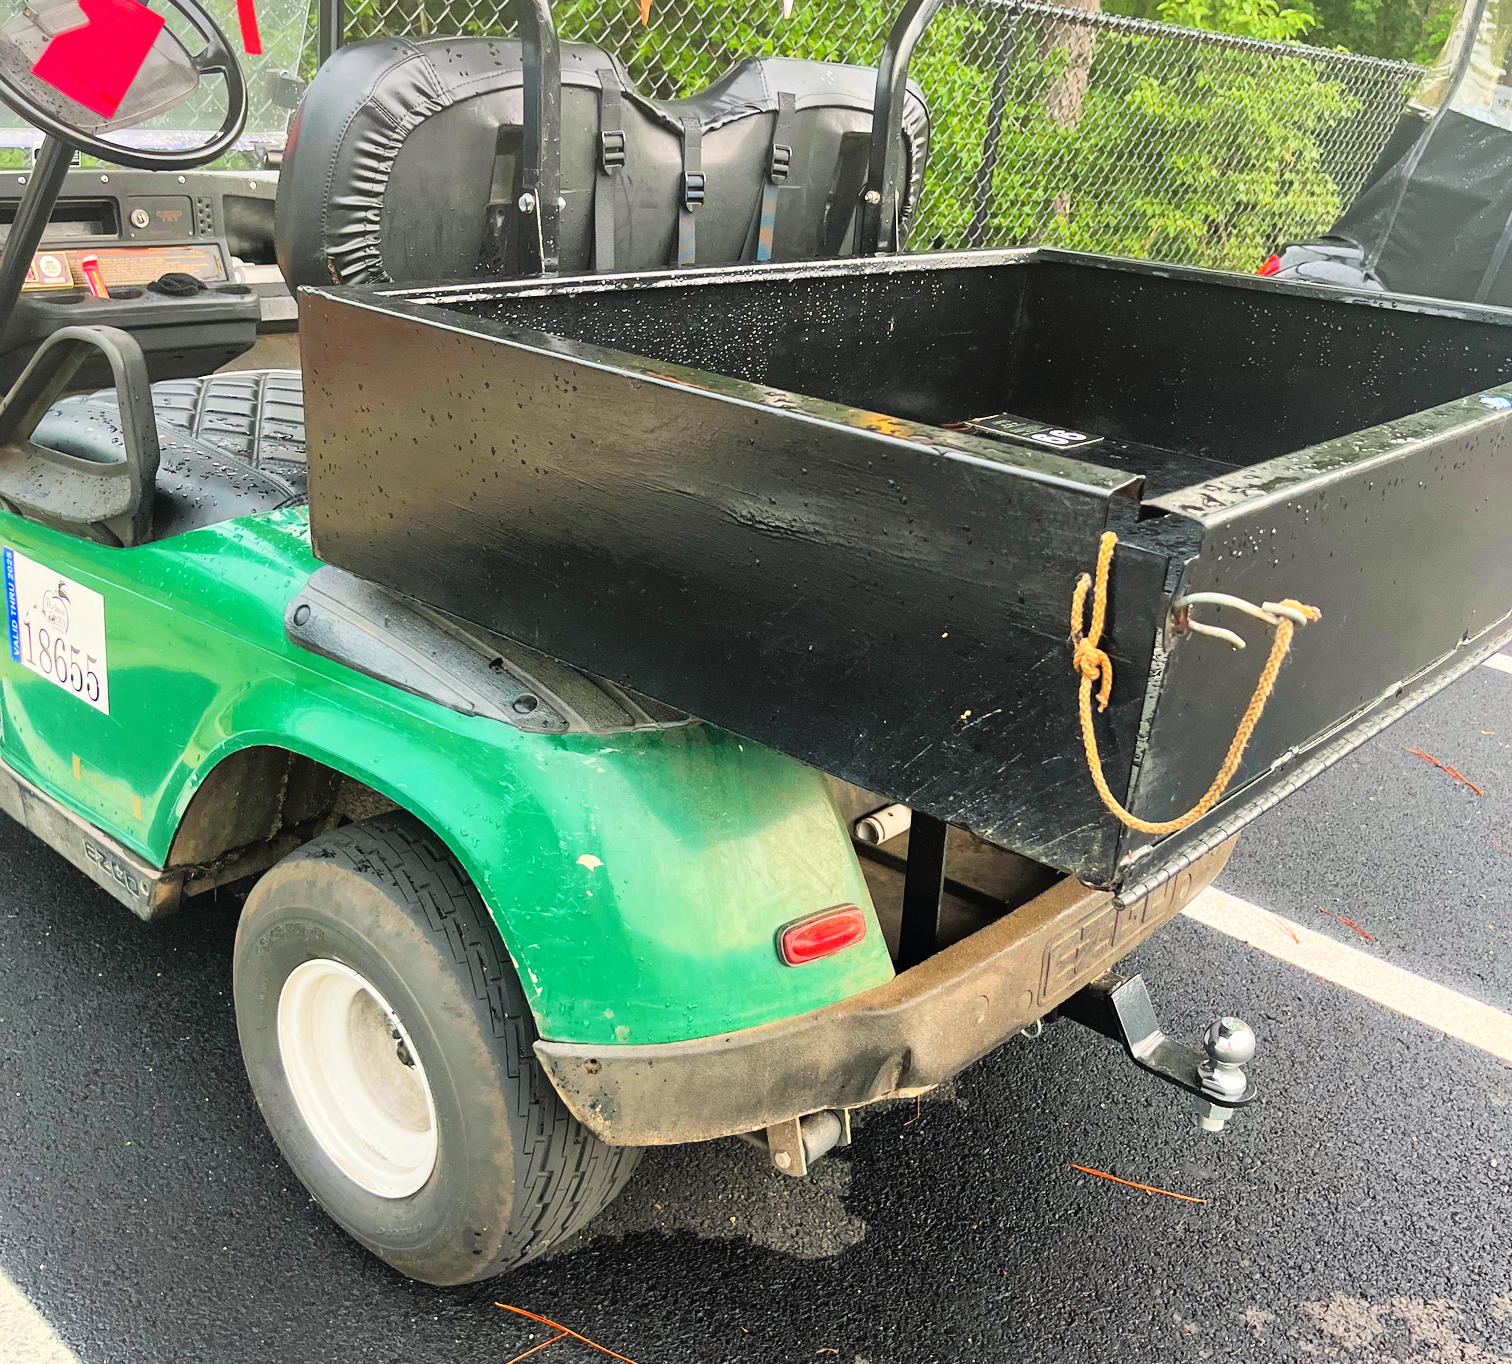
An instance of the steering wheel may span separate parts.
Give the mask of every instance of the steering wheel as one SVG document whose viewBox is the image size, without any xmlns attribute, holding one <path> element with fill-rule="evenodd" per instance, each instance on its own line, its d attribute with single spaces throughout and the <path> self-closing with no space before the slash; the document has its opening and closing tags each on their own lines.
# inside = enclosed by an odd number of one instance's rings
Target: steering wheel
<svg viewBox="0 0 1512 1364">
<path fill-rule="evenodd" d="M 32 71 L 49 42 L 56 41 L 64 25 L 50 31 L 38 21 L 66 8 L 76 15 L 82 10 L 93 25 L 104 25 L 108 15 L 100 6 L 95 13 L 71 0 L 35 3 L 0 28 L 0 99 L 21 117 L 70 147 L 109 163 L 144 170 L 188 170 L 213 160 L 232 147 L 244 127 L 248 109 L 245 81 L 230 43 L 216 21 L 194 0 L 168 0 L 207 45 L 193 57 L 166 27 L 159 29 L 118 106 L 106 117 Z M 226 84 L 227 111 L 221 126 L 209 140 L 186 150 L 161 150 L 126 146 L 98 136 L 103 129 L 137 123 L 180 104 L 198 89 L 200 77 L 219 74 Z M 104 32 L 97 41 L 103 46 L 112 40 Z"/>
</svg>

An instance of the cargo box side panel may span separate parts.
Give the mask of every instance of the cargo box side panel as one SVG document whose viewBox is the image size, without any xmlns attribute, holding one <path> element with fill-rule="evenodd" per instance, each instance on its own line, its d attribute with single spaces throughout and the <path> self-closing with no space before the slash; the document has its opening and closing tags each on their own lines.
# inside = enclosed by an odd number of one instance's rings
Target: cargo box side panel
<svg viewBox="0 0 1512 1364">
<path fill-rule="evenodd" d="M 1512 598 L 1512 501 L 1507 498 L 1509 416 L 1471 397 L 1157 500 L 1156 505 L 1201 525 L 1201 553 L 1189 564 L 1180 592 L 1222 591 L 1256 602 L 1292 597 L 1321 609 L 1323 619 L 1300 630 L 1228 798 L 1205 823 L 1222 822 L 1226 809 L 1249 799 L 1244 783 L 1274 779 L 1327 742 L 1335 758 L 1348 750 L 1350 730 L 1365 736 L 1377 715 L 1411 693 L 1419 700 L 1461 673 L 1464 655 L 1487 652 L 1505 635 Z M 1263 624 L 1202 606 L 1199 617 L 1234 628 L 1252 642 L 1243 653 L 1200 635 L 1173 640 L 1135 793 L 1135 811 L 1151 821 L 1173 818 L 1196 802 L 1223 758 L 1271 643 Z"/>
<path fill-rule="evenodd" d="M 1512 335 L 1505 310 L 1275 283 L 1255 278 L 1046 253 L 1018 275 L 1025 283 L 1023 346 L 1016 355 L 1003 405 L 1013 413 L 1237 465 L 1252 465 L 1410 415 L 1512 379 Z"/>
<path fill-rule="evenodd" d="M 830 273 L 807 270 L 677 274 L 640 289 L 614 277 L 547 290 L 481 288 L 450 306 L 475 317 L 566 337 L 916 421 L 944 424 L 1001 411 L 1021 342 L 1024 297 L 1035 268 L 1026 260 L 991 267 Z"/>
<path fill-rule="evenodd" d="M 1103 483 L 1027 472 L 1006 455 L 965 455 L 914 441 L 906 424 L 660 364 L 637 370 L 628 357 L 413 306 L 306 292 L 303 300 L 313 539 L 320 558 L 517 639 L 1061 869 L 1098 881 L 1111 875 L 1118 834 L 1084 775 L 1067 643 L 1069 597 L 1116 505 L 1132 511 L 1118 474 L 1090 469 Z M 1114 789 L 1126 789 L 1166 574 L 1165 556 L 1133 547 L 1121 551 L 1109 642 L 1119 670 L 1105 750 Z"/>
</svg>

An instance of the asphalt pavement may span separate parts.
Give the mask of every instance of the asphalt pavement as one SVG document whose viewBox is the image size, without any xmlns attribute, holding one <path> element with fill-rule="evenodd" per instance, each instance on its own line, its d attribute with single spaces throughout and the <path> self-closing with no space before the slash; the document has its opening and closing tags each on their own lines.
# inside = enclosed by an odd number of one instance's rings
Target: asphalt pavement
<svg viewBox="0 0 1512 1364">
<path fill-rule="evenodd" d="M 1183 918 L 1135 954 L 1169 1030 L 1192 1035 L 1222 1011 L 1244 1015 L 1259 1032 L 1262 1100 L 1219 1138 L 1195 1133 L 1180 1095 L 1141 1076 L 1107 1043 L 1067 1023 L 1009 1045 L 924 1101 L 868 1110 L 850 1147 L 821 1164 L 809 1182 L 787 1180 L 739 1141 L 650 1152 L 624 1195 L 590 1230 L 548 1259 L 491 1284 L 442 1291 L 403 1280 L 346 1239 L 290 1176 L 260 1121 L 240 1065 L 230 993 L 231 907 L 144 926 L 17 826 L 0 820 L 0 1268 L 83 1364 L 270 1361 L 507 1361 L 556 1333 L 493 1305 L 505 1302 L 557 1320 L 639 1364 L 761 1362 L 1324 1360 L 1494 1364 L 1512 1357 L 1512 1067 Z M 1504 1010 L 1512 1004 L 1512 738 L 1512 676 L 1480 667 L 1248 830 L 1220 886 L 1272 912 Z M 568 1337 L 530 1357 L 551 1364 L 606 1359 Z M 1205 1202 L 1151 1195 L 1071 1169 L 1082 1165 Z M 9 1351 L 0 1309 L 0 1361 L 24 1359 L 14 1336 Z"/>
</svg>

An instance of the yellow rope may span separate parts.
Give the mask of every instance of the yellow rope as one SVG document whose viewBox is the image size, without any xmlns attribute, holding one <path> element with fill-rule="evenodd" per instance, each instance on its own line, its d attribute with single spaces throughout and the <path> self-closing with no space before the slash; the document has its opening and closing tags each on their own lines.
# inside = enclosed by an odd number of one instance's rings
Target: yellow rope
<svg viewBox="0 0 1512 1364">
<path fill-rule="evenodd" d="M 1095 579 L 1082 573 L 1074 591 L 1071 614 L 1074 669 L 1080 674 L 1079 707 L 1081 730 L 1091 778 L 1105 806 L 1127 827 L 1159 836 L 1180 831 L 1199 819 L 1218 803 L 1240 764 L 1248 742 L 1266 706 L 1292 639 L 1296 623 L 1285 615 L 1279 615 L 1271 651 L 1223 763 L 1208 790 L 1191 810 L 1172 820 L 1154 823 L 1134 816 L 1115 798 L 1104 776 L 1093 725 L 1091 706 L 1093 682 L 1099 682 L 1098 710 L 1107 708 L 1113 682 L 1112 661 L 1100 645 L 1106 617 L 1108 577 L 1117 535 L 1106 531 L 1100 540 Z M 1299 611 L 1312 622 L 1321 618 L 1320 610 L 1287 598 L 1278 604 Z M 1091 628 L 1082 634 L 1086 598 L 1090 589 L 1093 595 Z"/>
</svg>

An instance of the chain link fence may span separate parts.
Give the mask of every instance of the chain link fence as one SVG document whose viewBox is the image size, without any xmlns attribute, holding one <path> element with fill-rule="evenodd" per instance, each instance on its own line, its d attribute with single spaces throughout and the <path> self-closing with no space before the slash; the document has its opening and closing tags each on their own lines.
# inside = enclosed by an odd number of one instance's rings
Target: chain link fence
<svg viewBox="0 0 1512 1364">
<path fill-rule="evenodd" d="M 1024 0 L 952 0 L 935 18 L 915 56 L 910 75 L 923 89 L 932 114 L 932 157 L 910 244 L 916 250 L 1048 243 L 1104 253 L 1250 271 L 1280 244 L 1324 231 L 1357 192 L 1404 110 L 1421 68 L 1293 43 L 1266 42 Z M 874 65 L 897 7 L 872 0 L 797 0 L 788 18 L 774 0 L 754 11 L 726 0 L 654 0 L 649 26 L 642 26 L 637 0 L 566 0 L 554 7 L 562 39 L 592 43 L 620 57 L 641 92 L 666 99 L 695 92 L 743 57 L 771 54 Z M 509 32 L 503 0 L 357 0 L 348 11 L 347 40 L 399 33 L 416 36 Z"/>
</svg>

